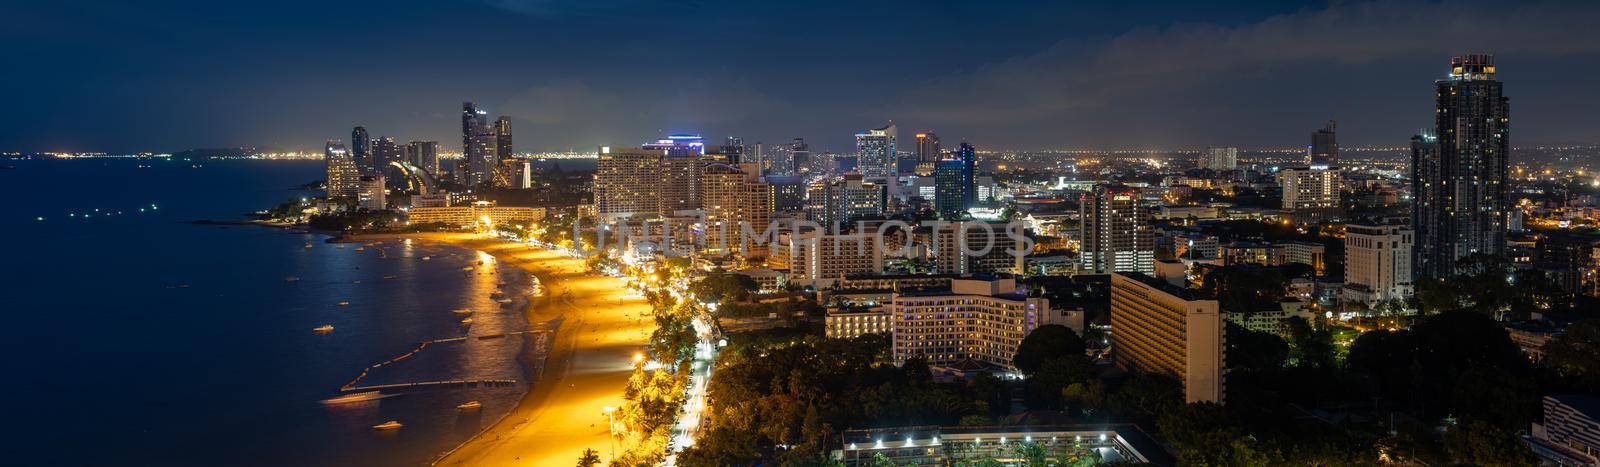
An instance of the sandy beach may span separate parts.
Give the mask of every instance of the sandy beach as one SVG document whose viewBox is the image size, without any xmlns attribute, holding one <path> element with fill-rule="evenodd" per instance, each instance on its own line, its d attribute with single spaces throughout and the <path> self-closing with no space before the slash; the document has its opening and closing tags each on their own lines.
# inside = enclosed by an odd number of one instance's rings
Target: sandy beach
<svg viewBox="0 0 1600 467">
<path fill-rule="evenodd" d="M 531 324 L 562 319 L 553 340 L 544 371 L 515 409 L 499 422 L 438 460 L 434 465 L 568 465 L 574 463 L 584 449 L 594 449 L 609 463 L 613 445 L 608 438 L 607 419 L 602 408 L 623 404 L 623 390 L 632 367 L 632 356 L 643 350 L 654 324 L 647 318 L 650 306 L 640 298 L 627 298 L 623 280 L 586 273 L 583 260 L 547 250 L 475 234 L 447 233 L 421 233 L 417 234 L 364 235 L 350 240 L 364 241 L 408 238 L 443 243 L 489 253 L 498 260 L 523 269 L 538 277 L 546 289 L 546 296 L 532 301 L 525 311 Z"/>
</svg>

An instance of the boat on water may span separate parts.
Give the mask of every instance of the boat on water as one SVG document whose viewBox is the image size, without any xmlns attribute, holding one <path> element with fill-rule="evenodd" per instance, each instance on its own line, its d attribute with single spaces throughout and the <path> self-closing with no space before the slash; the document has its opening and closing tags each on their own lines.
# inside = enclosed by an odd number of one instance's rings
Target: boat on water
<svg viewBox="0 0 1600 467">
<path fill-rule="evenodd" d="M 383 394 L 378 391 L 366 391 L 368 392 L 351 393 L 328 399 L 322 400 L 321 403 L 328 405 L 362 402 L 397 396 L 399 394 Z"/>
<path fill-rule="evenodd" d="M 465 266 L 460 269 L 463 271 L 471 271 L 473 268 L 470 266 Z"/>
<path fill-rule="evenodd" d="M 351 303 L 347 301 L 341 301 L 337 303 L 340 306 L 347 306 Z"/>
<path fill-rule="evenodd" d="M 354 279 L 353 284 L 360 284 L 364 281 L 360 280 L 355 280 Z"/>
<path fill-rule="evenodd" d="M 303 247 L 306 249 L 310 249 L 314 247 L 313 246 L 311 243 L 305 243 Z"/>
<path fill-rule="evenodd" d="M 334 326 L 327 324 L 318 327 L 314 328 L 313 327 L 313 331 L 319 333 L 325 333 L 330 332 L 334 330 Z"/>
<path fill-rule="evenodd" d="M 501 298 L 503 299 L 495 300 L 499 303 L 505 304 L 507 303 L 511 303 L 513 300 L 509 298 Z"/>
<path fill-rule="evenodd" d="M 355 251 L 364 251 L 365 249 L 364 245 L 363 247 L 359 247 L 355 248 Z"/>
<path fill-rule="evenodd" d="M 473 313 L 473 310 L 466 308 L 461 308 L 453 310 L 454 313 L 459 314 L 469 314 Z"/>
<path fill-rule="evenodd" d="M 397 430 L 403 427 L 401 423 L 397 421 L 391 420 L 378 425 L 374 425 L 372 428 L 376 430 L 382 431 L 386 431 Z"/>
<path fill-rule="evenodd" d="M 396 275 L 387 275 L 389 276 L 384 276 L 383 279 L 388 280 L 398 279 L 397 278 L 399 277 Z"/>
<path fill-rule="evenodd" d="M 470 324 L 474 321 L 473 318 L 469 317 L 465 318 L 460 321 L 461 324 Z"/>
<path fill-rule="evenodd" d="M 479 410 L 482 406 L 481 402 L 473 400 L 462 404 L 457 406 L 458 410 L 465 411 L 472 411 Z"/>
<path fill-rule="evenodd" d="M 431 260 L 431 256 L 423 256 L 420 260 L 427 261 Z"/>
<path fill-rule="evenodd" d="M 295 276 L 290 276 L 285 278 L 286 283 L 287 282 L 296 282 L 300 280 L 301 279 Z"/>
</svg>

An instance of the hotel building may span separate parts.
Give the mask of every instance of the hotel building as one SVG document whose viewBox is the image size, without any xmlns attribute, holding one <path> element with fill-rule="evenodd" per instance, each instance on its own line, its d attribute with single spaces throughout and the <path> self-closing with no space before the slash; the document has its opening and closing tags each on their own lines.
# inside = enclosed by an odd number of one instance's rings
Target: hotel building
<svg viewBox="0 0 1600 467">
<path fill-rule="evenodd" d="M 1224 390 L 1224 319 L 1218 301 L 1141 273 L 1113 273 L 1112 280 L 1111 322 L 1114 347 L 1114 364 L 1123 370 L 1159 374 L 1175 378 L 1183 384 L 1186 402 L 1222 402 Z"/>
<path fill-rule="evenodd" d="M 912 358 L 921 358 L 933 365 L 948 365 L 967 360 L 977 361 L 1005 371 L 1015 371 L 1012 361 L 1018 346 L 1027 334 L 1044 324 L 1065 324 L 1052 321 L 1048 299 L 1027 296 L 1025 290 L 1018 291 L 1015 279 L 975 278 L 953 279 L 948 290 L 919 291 L 893 294 L 887 306 L 892 338 L 892 355 L 897 366 Z"/>
</svg>

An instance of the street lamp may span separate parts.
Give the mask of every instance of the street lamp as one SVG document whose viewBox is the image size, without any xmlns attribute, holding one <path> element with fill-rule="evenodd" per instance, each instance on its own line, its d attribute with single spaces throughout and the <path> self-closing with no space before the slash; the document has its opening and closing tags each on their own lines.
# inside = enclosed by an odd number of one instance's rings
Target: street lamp
<svg viewBox="0 0 1600 467">
<path fill-rule="evenodd" d="M 616 444 L 614 427 L 615 428 L 614 416 L 613 415 L 617 408 L 613 406 L 606 406 L 602 409 L 608 420 L 608 431 L 611 444 L 611 459 L 614 461 L 616 457 L 615 450 Z"/>
</svg>

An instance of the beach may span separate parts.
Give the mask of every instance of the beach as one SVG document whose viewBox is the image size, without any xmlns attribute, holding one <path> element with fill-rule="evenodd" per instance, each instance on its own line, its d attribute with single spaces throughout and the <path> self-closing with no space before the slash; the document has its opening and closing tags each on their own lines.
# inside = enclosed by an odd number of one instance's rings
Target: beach
<svg viewBox="0 0 1600 467">
<path fill-rule="evenodd" d="M 641 298 L 628 296 L 622 279 L 588 273 L 583 260 L 548 250 L 477 234 L 453 233 L 363 235 L 348 240 L 367 241 L 410 238 L 418 241 L 437 242 L 489 253 L 499 261 L 518 267 L 540 278 L 546 294 L 530 302 L 525 312 L 530 323 L 559 322 L 542 370 L 532 382 L 530 390 L 507 416 L 436 461 L 434 465 L 562 465 L 574 463 L 584 449 L 593 449 L 609 462 L 614 445 L 608 438 L 607 418 L 603 407 L 623 405 L 623 390 L 631 371 L 634 354 L 643 351 L 655 323 L 649 317 L 649 305 Z"/>
</svg>

